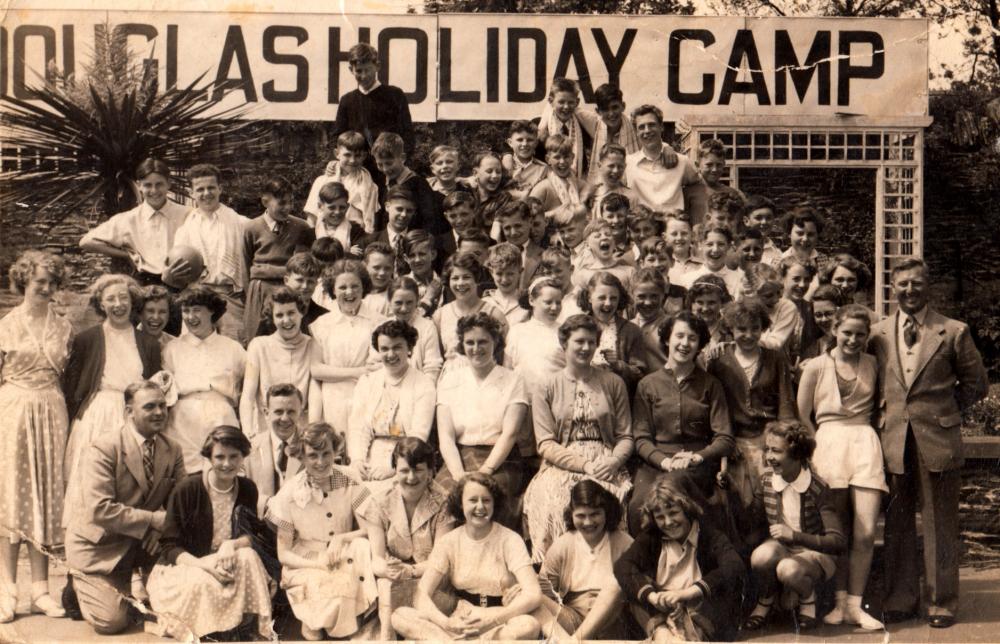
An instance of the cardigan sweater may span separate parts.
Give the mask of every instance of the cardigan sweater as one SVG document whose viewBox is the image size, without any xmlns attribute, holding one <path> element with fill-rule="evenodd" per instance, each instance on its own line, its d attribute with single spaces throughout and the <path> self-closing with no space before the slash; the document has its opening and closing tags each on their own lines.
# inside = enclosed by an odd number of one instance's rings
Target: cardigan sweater
<svg viewBox="0 0 1000 644">
<path fill-rule="evenodd" d="M 102 375 L 104 370 L 106 355 L 105 340 L 102 323 L 85 330 L 73 338 L 69 358 L 63 375 L 62 388 L 66 400 L 68 416 L 71 421 L 78 417 L 91 397 L 100 389 Z M 143 367 L 142 377 L 148 379 L 161 370 L 161 347 L 158 339 L 136 329 L 135 338 L 141 363 Z"/>
<path fill-rule="evenodd" d="M 743 561 L 724 533 L 702 521 L 696 551 L 696 559 L 703 578 L 694 584 L 702 591 L 703 598 L 697 610 L 712 624 L 714 633 L 730 631 L 739 618 L 738 613 L 745 568 Z M 649 602 L 650 594 L 657 591 L 655 577 L 664 538 L 659 529 L 654 524 L 640 532 L 633 543 L 614 564 L 614 572 L 627 600 L 645 611 L 655 614 L 661 612 Z"/>
<path fill-rule="evenodd" d="M 204 483 L 202 471 L 188 476 L 178 483 L 172 492 L 167 504 L 167 522 L 160 542 L 162 546 L 161 563 L 173 565 L 179 555 L 186 552 L 198 558 L 210 555 L 213 533 L 213 510 L 209 492 Z M 234 509 L 241 506 L 256 516 L 258 492 L 254 483 L 248 479 L 240 476 L 236 478 L 237 491 Z"/>
<path fill-rule="evenodd" d="M 828 486 L 812 471 L 810 484 L 805 492 L 800 495 L 800 519 L 802 530 L 794 532 L 793 539 L 794 544 L 813 550 L 835 555 L 845 552 L 847 545 L 847 540 L 838 514 L 831 499 Z M 757 520 L 757 525 L 754 531 L 755 538 L 748 539 L 749 543 L 759 543 L 768 532 L 767 525 L 778 525 L 782 524 L 781 493 L 776 491 L 772 484 L 773 472 L 768 468 L 761 477 L 760 492 L 755 497 L 751 512 Z M 763 525 L 761 519 L 766 519 L 766 525 Z"/>
<path fill-rule="evenodd" d="M 574 555 L 575 550 L 573 543 L 576 537 L 575 531 L 569 531 L 562 537 L 556 539 L 546 552 L 539 576 L 548 580 L 553 591 L 560 597 L 565 597 L 570 590 L 564 586 L 573 578 L 574 563 L 576 559 Z M 608 534 L 610 553 L 612 564 L 616 562 L 633 542 L 632 538 L 625 532 L 621 530 L 613 530 Z"/>
<path fill-rule="evenodd" d="M 792 388 L 790 372 L 784 354 L 777 350 L 760 347 L 757 371 L 752 382 L 748 382 L 743 369 L 735 357 L 736 346 L 727 346 L 719 357 L 709 363 L 707 371 L 718 379 L 723 386 L 732 420 L 733 435 L 740 437 L 755 437 L 760 435 L 768 422 L 775 420 L 792 420 L 796 417 L 795 394 Z"/>
</svg>

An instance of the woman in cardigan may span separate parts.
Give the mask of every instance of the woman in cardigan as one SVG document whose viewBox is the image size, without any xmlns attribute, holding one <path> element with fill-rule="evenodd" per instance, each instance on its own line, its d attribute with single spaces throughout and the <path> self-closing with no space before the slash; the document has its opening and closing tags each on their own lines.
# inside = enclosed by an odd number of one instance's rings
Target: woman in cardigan
<svg viewBox="0 0 1000 644">
<path fill-rule="evenodd" d="M 580 314 L 569 317 L 559 328 L 559 338 L 566 355 L 566 366 L 533 394 L 532 411 L 538 452 L 543 462 L 539 471 L 528 486 L 524 500 L 528 532 L 532 542 L 534 562 L 541 563 L 547 549 L 565 530 L 563 515 L 573 485 L 586 478 L 594 479 L 622 501 L 632 486 L 625 464 L 633 449 L 631 418 L 625 384 L 615 373 L 593 365 L 592 361 L 599 342 L 599 327 L 590 316 Z"/>
<path fill-rule="evenodd" d="M 204 444 L 201 454 L 210 461 L 210 468 L 188 476 L 175 487 L 168 502 L 166 528 L 160 543 L 163 549 L 160 562 L 154 569 L 147 585 L 151 605 L 158 615 L 158 620 L 152 628 L 160 635 L 183 639 L 200 638 L 207 634 L 232 631 L 243 625 L 246 616 L 256 616 L 259 634 L 269 639 L 271 607 L 267 572 L 246 536 L 233 538 L 233 518 L 238 507 L 255 514 L 258 492 L 250 480 L 237 475 L 251 447 L 250 442 L 237 427 L 220 426 L 212 430 Z"/>
<path fill-rule="evenodd" d="M 751 504 L 763 470 L 763 429 L 768 422 L 775 420 L 791 420 L 795 418 L 796 410 L 789 366 L 784 354 L 778 350 L 764 347 L 759 342 L 762 332 L 770 326 L 770 319 L 763 303 L 756 297 L 746 297 L 739 301 L 728 304 L 723 311 L 723 325 L 735 342 L 723 345 L 715 359 L 709 360 L 707 371 L 722 384 L 731 416 L 735 447 L 728 464 L 728 474 L 745 507 Z"/>
<path fill-rule="evenodd" d="M 351 464 L 365 481 L 386 483 L 368 487 L 376 489 L 388 487 L 395 472 L 392 455 L 400 439 L 410 436 L 426 441 L 430 434 L 434 416 L 435 390 L 432 378 L 410 364 L 410 357 L 417 340 L 417 331 L 405 322 L 391 320 L 381 324 L 373 330 L 371 343 L 383 366 L 380 370 L 364 374 L 358 381 L 352 398 L 347 435 L 347 449 Z"/>
<path fill-rule="evenodd" d="M 143 303 L 141 288 L 131 277 L 118 274 L 100 276 L 90 288 L 90 304 L 105 321 L 80 333 L 73 340 L 63 380 L 63 386 L 71 425 L 65 460 L 66 490 L 63 524 L 68 525 L 71 513 L 82 506 L 78 470 L 81 457 L 98 436 L 121 426 L 125 419 L 124 389 L 132 382 L 150 378 L 161 369 L 161 347 L 157 339 L 136 329 L 133 323 Z"/>
<path fill-rule="evenodd" d="M 642 507 L 643 528 L 633 543 L 614 564 L 614 573 L 635 616 L 653 642 L 682 641 L 715 641 L 731 639 L 736 633 L 745 565 L 725 534 L 704 517 L 702 508 L 666 475 L 661 475 L 652 487 Z"/>
<path fill-rule="evenodd" d="M 641 510 L 649 489 L 663 471 L 673 476 L 689 476 L 707 498 L 711 497 L 722 457 L 730 455 L 733 445 L 728 407 L 722 385 L 697 364 L 696 357 L 709 339 L 708 329 L 704 321 L 685 310 L 673 316 L 660 329 L 660 340 L 668 360 L 664 368 L 646 377 L 639 383 L 633 406 L 633 424 L 637 452 L 641 460 L 635 479 L 635 490 L 628 512 L 630 532 L 637 535 Z"/>
</svg>

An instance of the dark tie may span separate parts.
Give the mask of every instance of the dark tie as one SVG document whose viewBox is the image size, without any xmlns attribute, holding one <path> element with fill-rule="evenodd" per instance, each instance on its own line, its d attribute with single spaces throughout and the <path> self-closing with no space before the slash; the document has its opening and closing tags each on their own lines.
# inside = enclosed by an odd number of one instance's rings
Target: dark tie
<svg viewBox="0 0 1000 644">
<path fill-rule="evenodd" d="M 283 222 L 276 222 L 274 228 L 274 236 L 279 237 L 282 235 L 284 226 L 283 227 Z"/>
<path fill-rule="evenodd" d="M 144 441 L 143 448 L 143 468 L 148 482 L 152 483 L 154 472 L 154 439 L 150 438 Z"/>
<path fill-rule="evenodd" d="M 563 123 L 561 130 L 562 129 L 561 133 L 564 137 L 568 137 L 570 134 L 570 130 L 567 124 Z"/>
<path fill-rule="evenodd" d="M 911 348 L 919 341 L 919 332 L 915 320 L 913 316 L 907 316 L 904 325 L 903 331 L 904 341 L 908 349 Z"/>
<path fill-rule="evenodd" d="M 287 441 L 282 441 L 279 447 L 279 453 L 278 455 L 277 466 L 282 475 L 286 473 L 288 462 L 288 456 L 286 452 L 287 445 Z"/>
</svg>

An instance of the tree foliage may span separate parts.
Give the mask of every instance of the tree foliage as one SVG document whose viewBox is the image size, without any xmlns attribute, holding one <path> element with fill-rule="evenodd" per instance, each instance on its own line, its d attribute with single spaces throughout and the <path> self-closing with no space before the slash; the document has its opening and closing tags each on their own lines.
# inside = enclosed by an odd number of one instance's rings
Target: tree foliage
<svg viewBox="0 0 1000 644">
<path fill-rule="evenodd" d="M 425 0 L 423 10 L 427 13 L 545 13 L 568 14 L 671 14 L 688 15 L 693 14 L 695 9 L 691 0 Z"/>
<path fill-rule="evenodd" d="M 0 121 L 5 146 L 19 148 L 22 161 L 17 168 L 0 174 L 0 206 L 33 210 L 56 208 L 65 213 L 97 209 L 108 215 L 134 206 L 139 201 L 132 178 L 136 165 L 149 156 L 159 157 L 179 170 L 202 160 L 240 165 L 236 153 L 254 142 L 234 135 L 246 126 L 238 118 L 246 107 L 220 109 L 223 96 L 214 94 L 212 84 L 202 84 L 204 74 L 186 87 L 160 93 L 154 65 L 150 61 L 137 59 L 128 49 L 124 32 L 105 25 L 98 33 L 92 59 L 79 79 L 61 74 L 51 62 L 40 85 L 29 89 L 31 101 L 7 96 L 0 97 Z"/>
</svg>

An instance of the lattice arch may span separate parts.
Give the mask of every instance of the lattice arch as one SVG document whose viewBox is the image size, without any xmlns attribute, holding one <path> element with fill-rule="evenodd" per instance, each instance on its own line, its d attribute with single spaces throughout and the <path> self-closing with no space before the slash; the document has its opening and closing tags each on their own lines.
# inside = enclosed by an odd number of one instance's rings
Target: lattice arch
<svg viewBox="0 0 1000 644">
<path fill-rule="evenodd" d="M 875 236 L 875 310 L 887 316 L 893 309 L 889 275 L 893 266 L 903 258 L 923 255 L 923 156 L 924 130 L 933 120 L 929 117 L 890 120 L 850 116 L 827 118 L 788 117 L 779 122 L 772 118 L 750 117 L 709 118 L 690 116 L 681 120 L 685 150 L 691 151 L 703 140 L 718 138 L 727 146 L 727 183 L 738 188 L 741 167 L 830 167 L 875 169 L 876 173 Z"/>
</svg>

